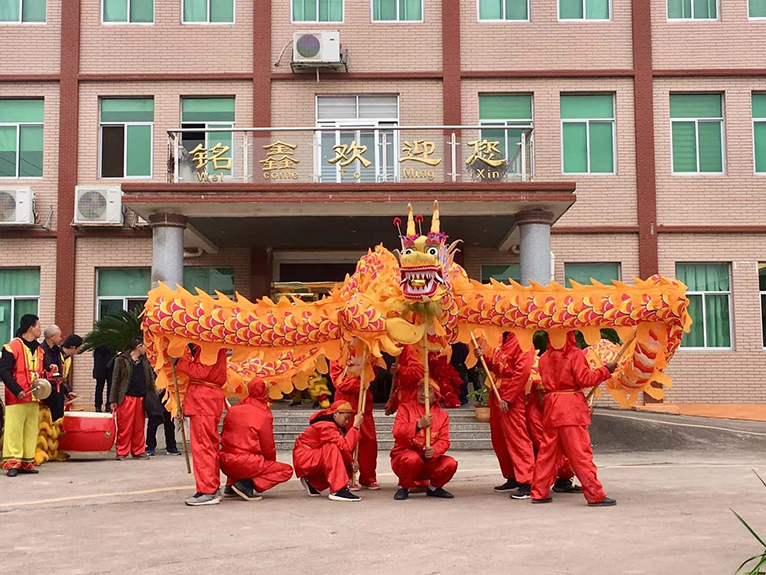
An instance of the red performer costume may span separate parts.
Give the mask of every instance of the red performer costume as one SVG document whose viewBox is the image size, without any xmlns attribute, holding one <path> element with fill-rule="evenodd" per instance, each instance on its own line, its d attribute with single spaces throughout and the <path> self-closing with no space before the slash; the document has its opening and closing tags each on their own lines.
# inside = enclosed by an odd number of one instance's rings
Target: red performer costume
<svg viewBox="0 0 766 575">
<path fill-rule="evenodd" d="M 611 370 L 605 366 L 591 371 L 583 351 L 576 347 L 574 332 L 569 332 L 563 349 L 549 348 L 539 361 L 539 370 L 546 393 L 544 404 L 544 436 L 536 466 L 532 489 L 532 502 L 548 502 L 550 491 L 560 465 L 562 451 L 567 456 L 582 485 L 584 495 L 589 504 L 613 505 L 614 501 L 607 498 L 598 479 L 591 448 L 588 427 L 591 422 L 590 412 L 582 389 L 598 385 L 610 376 Z"/>
<path fill-rule="evenodd" d="M 362 486 L 373 489 L 379 489 L 376 479 L 377 455 L 377 445 L 376 432 L 373 414 L 373 394 L 367 387 L 364 413 L 365 417 L 360 429 L 360 434 L 358 455 L 359 475 L 359 481 Z M 348 402 L 356 413 L 359 408 L 359 395 L 361 380 L 358 375 L 344 374 L 344 369 L 336 362 L 330 362 L 330 373 L 336 389 L 335 396 L 336 401 L 342 400 Z M 350 421 L 348 427 L 352 426 Z"/>
<path fill-rule="evenodd" d="M 353 458 L 353 451 L 359 441 L 360 433 L 356 426 L 348 430 L 337 423 L 334 417 L 335 413 L 345 413 L 352 414 L 356 412 L 348 401 L 339 400 L 334 402 L 329 408 L 313 414 L 309 419 L 310 425 L 296 440 L 293 452 L 293 463 L 297 477 L 301 478 L 311 496 L 315 496 L 329 487 L 332 495 L 344 491 L 348 491 L 349 471 Z"/>
<path fill-rule="evenodd" d="M 224 421 L 221 439 L 220 464 L 221 469 L 228 477 L 227 486 L 231 486 L 238 482 L 250 480 L 257 495 L 281 483 L 288 481 L 292 476 L 293 471 L 290 465 L 276 461 L 276 450 L 273 432 L 273 416 L 267 402 L 267 390 L 265 382 L 258 377 L 248 383 L 248 396 L 228 411 Z"/>
<path fill-rule="evenodd" d="M 535 457 L 539 455 L 544 436 L 543 416 L 544 389 L 540 389 L 537 385 L 533 385 L 528 397 L 526 410 L 528 431 L 534 447 Z M 568 459 L 562 452 L 559 464 L 557 466 L 557 472 L 556 483 L 561 485 L 562 490 L 579 492 L 579 488 L 574 490 L 571 485 L 571 481 L 574 476 L 574 472 Z M 555 486 L 553 490 L 558 490 Z"/>
<path fill-rule="evenodd" d="M 192 360 L 182 359 L 176 363 L 176 370 L 189 376 L 189 385 L 183 405 L 184 415 L 190 418 L 190 439 L 197 494 L 216 494 L 220 486 L 219 457 L 220 438 L 218 432 L 218 425 L 222 415 L 225 399 L 223 388 L 227 379 L 227 358 L 225 349 L 219 350 L 216 361 L 213 365 L 205 365 L 200 361 L 201 350 L 196 347 Z"/>
<path fill-rule="evenodd" d="M 530 375 L 535 356 L 534 349 L 523 352 L 514 333 L 506 332 L 501 346 L 490 356 L 485 358 L 488 366 L 495 376 L 495 382 L 500 396 L 505 405 L 497 401 L 494 393 L 490 394 L 490 424 L 492 445 L 499 462 L 502 474 L 508 480 L 505 485 L 495 489 L 500 492 L 510 490 L 514 481 L 519 483 L 519 491 L 511 496 L 515 498 L 528 498 L 534 472 L 535 459 L 533 446 L 527 428 L 525 388 Z"/>
<path fill-rule="evenodd" d="M 397 360 L 397 368 L 393 383 L 395 388 L 391 395 L 390 401 L 386 404 L 387 412 L 392 414 L 397 411 L 399 404 L 415 396 L 418 384 L 422 381 L 424 374 L 422 359 L 423 350 L 421 345 L 405 345 Z M 429 377 L 437 383 L 442 391 L 442 401 L 446 407 L 460 407 L 460 401 L 458 395 L 460 385 L 463 383 L 458 372 L 449 362 L 446 356 L 438 356 L 434 353 L 429 353 Z"/>
<path fill-rule="evenodd" d="M 430 482 L 428 495 L 449 498 L 453 497 L 442 488 L 451 480 L 457 470 L 458 464 L 456 460 L 445 454 L 450 447 L 449 414 L 439 406 L 438 400 L 440 395 L 438 385 L 431 379 L 429 385 L 435 398 L 431 407 L 432 422 L 430 431 L 431 443 L 430 453 L 426 446 L 426 429 L 420 426 L 425 414 L 425 407 L 418 397 L 412 396 L 400 404 L 393 428 L 395 444 L 391 452 L 391 467 L 399 479 L 400 490 L 394 498 L 398 499 L 406 499 L 409 491 L 421 482 Z"/>
</svg>

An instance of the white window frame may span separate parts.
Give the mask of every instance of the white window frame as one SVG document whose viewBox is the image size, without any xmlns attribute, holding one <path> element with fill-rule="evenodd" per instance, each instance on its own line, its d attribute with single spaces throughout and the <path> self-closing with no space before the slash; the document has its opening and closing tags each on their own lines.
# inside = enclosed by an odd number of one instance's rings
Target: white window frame
<svg viewBox="0 0 766 575">
<path fill-rule="evenodd" d="M 18 0 L 19 8 L 19 20 L 15 21 L 0 21 L 0 26 L 7 25 L 43 25 L 47 24 L 47 18 L 48 0 L 46 0 L 46 4 L 45 8 L 46 12 L 45 16 L 45 20 L 41 22 L 33 22 L 23 21 L 23 4 L 24 0 Z"/>
<path fill-rule="evenodd" d="M 761 315 L 762 319 L 764 311 L 764 306 L 763 302 L 766 295 L 766 290 L 760 290 L 759 286 L 759 303 Z M 762 332 L 761 337 L 762 345 L 762 349 L 766 352 L 766 342 L 764 341 L 764 337 L 766 334 L 763 333 L 763 325 L 762 327 Z M 758 277 L 758 281 L 760 282 L 759 272 L 758 267 L 756 267 L 756 273 Z M 763 264 L 764 262 L 757 262 L 757 266 Z"/>
<path fill-rule="evenodd" d="M 378 20 L 374 19 L 374 0 L 370 0 L 370 21 L 374 24 L 390 24 L 394 23 L 407 24 L 414 24 L 423 23 L 425 20 L 425 11 L 424 0 L 419 0 L 421 4 L 421 18 L 418 20 L 400 20 L 400 5 L 399 0 L 395 0 L 396 10 L 396 19 L 388 20 Z M 344 3 L 344 10 L 345 8 L 345 1 Z M 291 8 L 292 6 L 292 0 L 291 1 Z"/>
<path fill-rule="evenodd" d="M 613 18 L 613 0 L 608 0 L 608 18 L 604 19 L 590 19 L 586 17 L 587 7 L 587 2 L 590 0 L 580 0 L 583 8 L 583 18 L 561 18 L 561 0 L 555 0 L 557 5 L 557 20 L 560 22 L 610 22 Z"/>
<path fill-rule="evenodd" d="M 345 23 L 345 9 L 347 0 L 342 0 L 342 17 L 340 21 L 320 21 L 319 18 L 319 5 L 318 7 L 319 0 L 315 0 L 317 4 L 317 8 L 316 12 L 317 16 L 317 20 L 303 20 L 297 21 L 294 19 L 293 6 L 293 0 L 288 0 L 290 7 L 290 18 L 291 24 L 304 24 L 327 25 L 336 25 Z"/>
<path fill-rule="evenodd" d="M 499 19 L 482 19 L 480 16 L 480 4 L 482 0 L 476 0 L 477 18 L 477 22 L 482 23 L 522 23 L 531 21 L 531 9 L 530 0 L 526 0 L 527 8 L 527 19 L 509 19 L 505 18 L 506 14 L 506 5 L 505 0 L 502 0 L 502 6 L 503 18 Z"/>
<path fill-rule="evenodd" d="M 132 300 L 133 301 L 141 301 L 146 302 L 148 299 L 148 297 L 135 296 L 127 296 L 123 297 L 117 296 L 97 296 L 96 301 L 96 320 L 101 320 L 101 301 L 118 301 L 122 302 L 122 307 L 123 311 L 128 311 L 128 302 Z"/>
<path fill-rule="evenodd" d="M 37 302 L 37 314 L 39 317 L 40 303 L 40 297 L 39 294 L 37 296 L 27 295 L 0 296 L 0 301 L 10 301 L 10 324 L 11 328 L 10 333 L 10 338 L 14 338 L 14 331 L 17 324 L 17 319 L 15 316 L 15 306 L 16 300 L 33 300 Z M 6 269 L 21 269 L 19 268 L 3 268 Z"/>
<path fill-rule="evenodd" d="M 622 281 L 622 261 L 596 261 L 590 260 L 588 261 L 576 261 L 564 262 L 564 269 L 563 284 L 561 285 L 566 285 L 566 277 L 567 279 L 566 267 L 569 265 L 598 265 L 607 264 L 616 265 L 618 273 L 616 281 Z M 606 285 L 611 285 L 609 284 L 603 284 Z"/>
<path fill-rule="evenodd" d="M 570 175 L 603 177 L 617 175 L 618 169 L 616 127 L 616 98 L 615 94 L 609 94 L 612 98 L 612 107 L 613 111 L 611 119 L 597 118 L 560 119 L 561 161 L 561 173 L 565 176 Z M 613 166 L 612 172 L 590 172 L 590 132 L 589 128 L 591 123 L 611 123 L 612 129 L 612 144 Z M 586 123 L 586 164 L 588 172 L 565 172 L 564 147 L 564 123 Z M 561 93 L 559 96 L 559 113 L 561 109 L 561 97 L 566 96 L 589 95 L 602 95 L 600 94 L 589 94 Z"/>
<path fill-rule="evenodd" d="M 755 129 L 757 124 L 762 124 L 766 125 L 766 117 L 760 118 L 762 117 L 757 118 L 754 116 L 752 108 L 753 96 L 757 95 L 761 95 L 765 93 L 759 92 L 753 92 L 751 95 L 751 106 L 752 128 L 753 156 L 753 165 L 754 175 L 758 177 L 762 177 L 766 176 L 766 170 L 762 171 L 757 171 L 756 160 L 756 150 Z M 766 20 L 766 18 L 759 18 L 762 20 Z"/>
<path fill-rule="evenodd" d="M 106 180 L 144 180 L 153 178 L 154 142 L 154 122 L 103 122 L 99 121 L 99 137 L 98 160 L 98 178 Z M 150 126 L 150 174 L 139 176 L 127 176 L 128 136 L 128 126 Z M 124 131 L 123 140 L 123 177 L 106 177 L 102 175 L 103 139 L 103 127 L 119 127 L 122 126 Z M 100 108 L 99 111 L 99 120 L 101 113 Z"/>
<path fill-rule="evenodd" d="M 227 128 L 233 129 L 235 126 L 235 122 L 228 123 L 228 122 L 219 123 L 213 122 L 188 122 L 182 122 L 181 128 L 186 128 L 191 125 L 200 125 L 204 124 L 204 130 L 213 130 L 217 132 L 225 132 Z M 233 178 L 235 174 L 236 160 L 236 132 L 231 132 L 232 136 L 231 155 L 231 167 L 229 176 Z M 211 132 L 205 131 L 205 148 L 210 150 L 210 136 Z M 183 134 L 182 132 L 181 144 L 183 147 Z"/>
<path fill-rule="evenodd" d="M 532 116 L 529 120 L 510 119 L 504 120 L 483 120 L 479 119 L 479 125 L 488 127 L 486 129 L 500 129 L 504 130 L 504 143 L 506 155 L 510 156 L 509 152 L 508 129 L 533 129 L 529 138 L 530 154 L 530 164 L 529 168 L 530 174 L 534 174 L 534 95 L 526 93 L 482 93 L 478 96 L 497 96 L 510 95 L 514 96 L 529 95 L 531 100 Z M 507 157 L 509 163 L 512 157 Z"/>
<path fill-rule="evenodd" d="M 721 104 L 722 114 L 720 118 L 670 118 L 670 153 L 671 175 L 675 176 L 710 177 L 718 177 L 725 176 L 727 171 L 726 156 L 725 119 L 725 103 L 723 94 L 719 94 L 721 98 Z M 673 126 L 674 122 L 695 122 L 696 160 L 696 171 L 690 172 L 676 172 L 674 164 Z M 721 121 L 721 142 L 722 168 L 720 172 L 700 172 L 700 161 L 699 122 L 709 123 Z M 669 99 L 673 94 L 669 94 Z"/>
<path fill-rule="evenodd" d="M 207 10 L 207 20 L 204 22 L 187 22 L 184 17 L 184 7 L 187 0 L 181 0 L 181 24 L 193 26 L 193 25 L 216 26 L 230 26 L 236 24 L 236 0 L 232 0 L 233 4 L 232 13 L 233 18 L 231 22 L 210 22 L 210 16 L 211 12 L 210 8 L 211 4 L 211 0 L 206 0 Z"/>
<path fill-rule="evenodd" d="M 42 176 L 20 176 L 20 128 L 24 126 L 33 127 L 42 127 L 44 131 L 44 122 L 40 123 L 32 123 L 26 122 L 16 123 L 10 122 L 4 123 L 0 122 L 0 127 L 16 127 L 16 170 L 14 176 L 0 176 L 0 181 L 6 181 L 14 179 L 22 179 L 41 180 L 44 175 L 44 170 Z M 43 133 L 43 139 L 45 136 Z"/>
<path fill-rule="evenodd" d="M 724 263 L 728 266 L 729 282 L 729 291 L 697 291 L 687 290 L 687 296 L 698 295 L 702 297 L 702 313 L 703 317 L 702 322 L 703 337 L 704 347 L 696 347 L 679 345 L 678 350 L 699 351 L 734 351 L 734 336 L 732 290 L 732 267 L 731 262 L 688 262 L 680 261 L 675 264 L 695 264 Z M 707 337 L 706 322 L 707 324 L 705 299 L 706 295 L 727 295 L 729 314 L 730 347 L 711 347 L 707 346 Z"/>
<path fill-rule="evenodd" d="M 130 20 L 131 6 L 132 0 L 126 0 L 127 4 L 127 20 L 118 22 L 116 21 L 106 21 L 104 17 L 105 7 L 105 0 L 101 0 L 101 9 L 100 13 L 102 25 L 111 26 L 129 25 L 144 26 L 150 26 L 155 24 L 155 12 L 156 0 L 153 1 L 152 18 L 151 22 L 133 22 Z"/>
<path fill-rule="evenodd" d="M 720 1 L 716 0 L 716 18 L 696 18 L 694 15 L 694 0 L 691 0 L 691 4 L 692 16 L 689 18 L 673 18 L 668 15 L 668 2 L 671 0 L 665 0 L 665 14 L 667 22 L 715 22 L 720 21 Z M 748 15 L 749 13 L 749 1 L 748 3 Z"/>
<path fill-rule="evenodd" d="M 388 167 L 388 159 L 385 153 L 386 149 L 380 140 L 381 133 L 399 126 L 400 106 L 400 100 L 397 94 L 397 118 L 377 118 L 330 120 L 318 120 L 318 106 L 320 98 L 337 96 L 354 97 L 356 101 L 356 116 L 359 116 L 359 99 L 370 96 L 395 96 L 391 94 L 363 94 L 359 95 L 323 94 L 315 96 L 315 115 L 317 127 L 326 128 L 335 128 L 336 144 L 340 144 L 340 134 L 344 131 L 344 126 L 369 126 L 374 132 L 375 145 L 374 154 L 375 182 L 400 182 L 400 164 L 397 160 L 397 156 L 400 150 L 400 130 L 393 130 L 394 140 L 392 144 L 393 157 L 391 159 L 394 173 L 393 180 L 387 180 L 386 168 Z M 315 140 L 314 177 L 316 182 L 322 182 L 322 156 L 321 135 L 328 130 L 315 132 Z M 333 183 L 350 182 L 342 179 L 341 168 L 339 163 L 335 165 L 336 177 Z M 355 141 L 360 142 L 362 130 L 355 130 Z M 356 172 L 363 169 L 357 160 Z"/>
</svg>

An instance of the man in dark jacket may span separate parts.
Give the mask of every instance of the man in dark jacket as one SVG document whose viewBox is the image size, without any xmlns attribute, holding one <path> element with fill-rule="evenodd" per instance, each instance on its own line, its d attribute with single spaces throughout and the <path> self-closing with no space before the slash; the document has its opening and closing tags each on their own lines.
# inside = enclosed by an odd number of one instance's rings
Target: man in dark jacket
<svg viewBox="0 0 766 575">
<path fill-rule="evenodd" d="M 96 412 L 101 412 L 103 403 L 104 391 L 106 385 L 106 405 L 104 412 L 108 411 L 109 398 L 111 393 L 112 381 L 112 369 L 109 365 L 114 355 L 113 350 L 106 345 L 100 345 L 93 350 L 93 359 L 94 363 L 92 377 L 96 380 L 95 403 Z"/>
<path fill-rule="evenodd" d="M 175 427 L 169 411 L 163 406 L 166 391 L 161 389 L 161 394 L 148 392 L 144 400 L 144 408 L 146 412 L 148 421 L 147 425 L 146 446 L 146 453 L 150 456 L 154 456 L 157 445 L 157 431 L 160 425 L 163 425 L 165 438 L 166 450 L 167 454 L 176 456 L 181 454 L 177 446 L 175 435 Z"/>
</svg>

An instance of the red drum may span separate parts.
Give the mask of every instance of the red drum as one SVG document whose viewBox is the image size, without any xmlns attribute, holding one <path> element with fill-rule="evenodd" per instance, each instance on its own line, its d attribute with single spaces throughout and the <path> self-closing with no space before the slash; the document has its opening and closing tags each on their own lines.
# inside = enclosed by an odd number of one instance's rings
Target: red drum
<svg viewBox="0 0 766 575">
<path fill-rule="evenodd" d="M 59 450 L 63 451 L 86 452 L 101 452 L 110 451 L 115 443 L 116 435 L 116 425 L 114 415 L 107 413 L 66 411 L 64 415 L 59 442 Z"/>
</svg>

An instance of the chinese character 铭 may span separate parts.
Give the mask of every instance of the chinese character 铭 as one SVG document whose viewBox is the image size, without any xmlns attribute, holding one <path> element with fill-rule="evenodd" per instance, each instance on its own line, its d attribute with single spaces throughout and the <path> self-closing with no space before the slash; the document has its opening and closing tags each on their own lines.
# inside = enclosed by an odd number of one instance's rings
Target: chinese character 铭
<svg viewBox="0 0 766 575">
<path fill-rule="evenodd" d="M 271 171 L 281 169 L 295 169 L 295 165 L 301 161 L 294 157 L 294 151 L 298 146 L 284 142 L 278 141 L 262 147 L 267 150 L 266 159 L 258 161 L 263 164 L 262 171 Z"/>
<path fill-rule="evenodd" d="M 202 144 L 198 144 L 190 153 L 197 165 L 198 170 L 203 168 L 212 161 L 214 170 L 231 170 L 232 157 L 224 158 L 220 157 L 230 151 L 230 146 L 226 146 L 219 142 L 212 148 L 208 149 L 204 148 Z"/>
<path fill-rule="evenodd" d="M 399 162 L 411 161 L 420 162 L 432 166 L 437 166 L 442 162 L 442 158 L 435 159 L 428 157 L 434 153 L 435 147 L 434 142 L 422 140 L 415 140 L 412 142 L 404 141 L 402 151 L 405 155 L 399 158 Z"/>
<path fill-rule="evenodd" d="M 501 157 L 495 160 L 495 154 L 502 156 L 498 148 L 500 141 L 490 141 L 485 139 L 469 142 L 468 145 L 473 147 L 473 152 L 470 157 L 466 160 L 466 164 L 469 165 L 478 159 L 489 166 L 496 168 L 506 163 L 507 160 Z"/>
<path fill-rule="evenodd" d="M 350 144 L 339 144 L 332 147 L 337 156 L 327 161 L 331 164 L 335 164 L 337 163 L 342 167 L 346 167 L 356 160 L 360 161 L 364 168 L 368 168 L 371 164 L 370 161 L 363 157 L 363 155 L 367 150 L 367 145 L 357 145 L 354 139 Z"/>
</svg>

